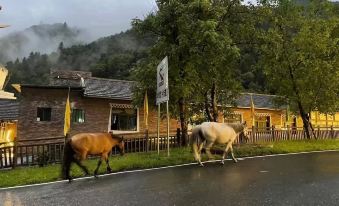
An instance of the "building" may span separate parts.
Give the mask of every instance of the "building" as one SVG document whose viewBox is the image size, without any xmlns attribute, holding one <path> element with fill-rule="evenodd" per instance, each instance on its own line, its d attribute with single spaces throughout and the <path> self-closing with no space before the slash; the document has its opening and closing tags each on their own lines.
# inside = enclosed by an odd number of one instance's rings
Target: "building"
<svg viewBox="0 0 339 206">
<path fill-rule="evenodd" d="M 6 82 L 8 73 L 7 69 L 1 65 L 0 66 L 0 147 L 5 145 L 6 146 L 14 141 L 17 134 L 17 128 L 18 112 L 19 104 L 15 97 L 13 93 L 8 92 L 4 91 L 4 87 L 6 86 Z"/>
<path fill-rule="evenodd" d="M 64 117 L 66 100 L 69 92 L 71 108 L 71 127 L 70 136 L 82 132 L 107 132 L 111 131 L 116 134 L 122 134 L 125 136 L 140 136 L 145 134 L 144 109 L 136 108 L 132 105 L 132 93 L 133 81 L 116 80 L 92 77 L 91 72 L 71 71 L 51 71 L 50 81 L 50 85 L 22 85 L 14 87 L 20 92 L 20 101 L 18 125 L 18 140 L 37 140 L 43 138 L 63 137 Z M 149 113 L 149 134 L 156 134 L 157 130 L 157 118 L 156 111 L 151 110 Z M 177 126 L 177 120 L 171 118 L 170 123 L 170 132 L 175 134 Z M 160 130 L 163 135 L 167 130 L 167 121 L 162 120 Z"/>
<path fill-rule="evenodd" d="M 144 136 L 146 131 L 144 119 L 144 113 L 143 109 L 134 107 L 132 103 L 132 90 L 134 82 L 130 81 L 108 79 L 92 77 L 91 72 L 73 71 L 51 71 L 50 76 L 50 84 L 46 85 L 14 85 L 15 89 L 20 92 L 20 102 L 18 116 L 18 129 L 17 134 L 18 140 L 35 140 L 59 137 L 63 138 L 64 117 L 66 100 L 69 92 L 72 112 L 70 136 L 82 132 L 107 132 L 111 131 L 116 134 L 121 134 L 128 137 L 137 136 Z M 272 95 L 248 93 L 243 93 L 237 100 L 237 107 L 232 109 L 233 113 L 219 116 L 219 122 L 242 122 L 246 121 L 249 125 L 253 125 L 259 129 L 267 129 L 273 126 L 277 128 L 292 127 L 302 127 L 302 122 L 299 117 L 292 115 L 286 116 L 286 106 L 277 106 L 274 102 L 276 96 Z M 155 136 L 157 132 L 157 111 L 149 109 L 149 134 Z M 177 119 L 170 119 L 170 133 L 174 134 L 179 126 Z M 338 114 L 331 117 L 327 115 L 326 123 L 336 125 L 338 120 Z M 161 123 L 160 131 L 162 135 L 166 134 L 167 128 L 167 122 L 164 118 Z M 323 121 L 323 117 L 319 113 L 319 117 L 314 119 L 319 125 L 324 125 Z M 252 100 L 254 108 L 254 119 L 252 116 Z M 313 112 L 311 116 L 313 118 Z"/>
<path fill-rule="evenodd" d="M 16 136 L 17 136 L 17 123 L 19 111 L 19 102 L 15 100 L 5 99 L 0 99 L 0 146 L 14 141 Z"/>
<path fill-rule="evenodd" d="M 252 125 L 258 128 L 267 128 L 273 126 L 278 127 L 282 127 L 284 124 L 284 116 L 286 112 L 286 106 L 277 106 L 274 102 L 275 95 L 260 94 L 252 93 L 242 93 L 236 101 L 237 107 L 231 109 L 233 113 L 224 115 L 222 122 L 242 122 L 246 121 L 248 125 Z M 254 112 L 254 119 L 253 117 L 251 107 L 253 100 Z"/>
<path fill-rule="evenodd" d="M 301 117 L 298 115 L 287 112 L 287 106 L 278 106 L 274 100 L 277 96 L 273 95 L 250 93 L 242 93 L 237 100 L 237 107 L 232 109 L 232 113 L 221 117 L 221 121 L 226 122 L 242 122 L 247 121 L 248 125 L 252 125 L 259 129 L 263 129 L 268 128 L 273 126 L 278 129 L 290 127 L 291 128 L 303 128 L 303 123 Z M 310 115 L 311 119 L 311 122 L 314 127 L 339 127 L 339 112 L 332 114 L 323 114 L 316 111 L 312 111 Z M 251 97 L 252 97 L 254 109 L 254 118 L 252 118 L 251 103 Z"/>
<path fill-rule="evenodd" d="M 311 122 L 314 127 L 339 127 L 339 112 L 337 112 L 333 114 L 324 114 L 317 111 L 312 111 L 310 115 L 311 119 Z M 301 121 L 301 120 L 302 119 L 298 120 Z"/>
</svg>

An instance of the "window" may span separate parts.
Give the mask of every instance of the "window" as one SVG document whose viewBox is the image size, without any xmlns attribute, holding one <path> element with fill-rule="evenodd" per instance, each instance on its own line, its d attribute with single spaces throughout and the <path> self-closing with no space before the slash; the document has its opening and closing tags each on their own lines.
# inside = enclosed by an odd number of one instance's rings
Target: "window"
<svg viewBox="0 0 339 206">
<path fill-rule="evenodd" d="M 83 109 L 72 109 L 71 118 L 72 116 L 72 122 L 75 123 L 84 123 L 85 121 L 85 113 Z"/>
<path fill-rule="evenodd" d="M 270 122 L 270 116 L 256 116 L 255 119 L 255 125 L 257 128 L 257 129 L 261 130 L 265 130 L 265 129 L 269 130 L 270 125 L 271 127 Z"/>
<path fill-rule="evenodd" d="M 229 114 L 224 118 L 224 122 L 227 123 L 240 123 L 242 122 L 242 118 L 241 114 Z"/>
<path fill-rule="evenodd" d="M 124 109 L 112 108 L 111 119 L 111 130 L 128 131 L 137 131 L 137 110 L 135 109 Z"/>
<path fill-rule="evenodd" d="M 37 121 L 51 121 L 51 108 L 47 108 L 39 107 L 37 109 Z"/>
</svg>

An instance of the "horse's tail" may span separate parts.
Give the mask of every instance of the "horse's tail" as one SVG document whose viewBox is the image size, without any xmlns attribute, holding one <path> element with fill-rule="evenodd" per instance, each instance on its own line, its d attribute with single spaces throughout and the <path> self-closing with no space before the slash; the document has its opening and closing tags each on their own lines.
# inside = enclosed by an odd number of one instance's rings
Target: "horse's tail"
<svg viewBox="0 0 339 206">
<path fill-rule="evenodd" d="M 71 144 L 71 139 L 65 143 L 64 149 L 64 153 L 62 167 L 62 178 L 65 179 L 70 179 L 70 170 L 71 164 L 74 160 L 74 156 L 75 152 L 72 147 Z"/>
<path fill-rule="evenodd" d="M 202 132 L 200 127 L 198 126 L 192 130 L 192 134 L 190 140 L 190 144 L 192 148 L 195 160 L 200 162 L 200 149 L 203 143 L 204 139 L 202 135 Z"/>
</svg>

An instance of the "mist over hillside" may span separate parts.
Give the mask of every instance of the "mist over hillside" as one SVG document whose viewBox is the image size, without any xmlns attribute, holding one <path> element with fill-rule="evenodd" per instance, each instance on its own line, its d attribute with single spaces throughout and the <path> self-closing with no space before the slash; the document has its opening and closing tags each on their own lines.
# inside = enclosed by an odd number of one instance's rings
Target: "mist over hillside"
<svg viewBox="0 0 339 206">
<path fill-rule="evenodd" d="M 55 24 L 45 24 L 35 25 L 28 28 L 22 31 L 18 32 L 12 33 L 4 37 L 0 38 L 0 63 L 4 64 L 9 61 L 13 61 L 17 59 L 17 58 L 21 59 L 28 56 L 32 52 L 36 52 L 49 54 L 50 53 L 57 50 L 59 43 L 63 42 L 64 46 L 67 47 L 78 44 L 86 43 L 86 31 L 75 28 L 72 28 L 67 25 L 67 23 L 57 23 Z"/>
<path fill-rule="evenodd" d="M 48 48 L 48 52 L 40 52 L 26 50 L 27 54 L 20 58 L 15 57 L 15 52 L 13 60 L 7 61 L 5 65 L 9 72 L 10 79 L 8 85 L 13 83 L 28 84 L 48 84 L 48 78 L 51 69 L 56 70 L 74 70 L 91 71 L 93 76 L 109 78 L 124 79 L 129 79 L 131 69 L 135 66 L 138 61 L 146 56 L 148 49 L 154 45 L 155 39 L 153 36 L 140 36 L 132 29 L 110 36 L 101 38 L 92 42 L 79 44 L 79 37 L 82 35 L 77 31 L 69 29 L 67 25 L 61 24 L 56 25 L 62 25 L 61 29 L 63 29 L 62 35 L 59 35 L 60 28 L 55 31 L 49 30 L 46 35 L 46 30 L 38 30 L 34 32 L 37 36 L 51 36 L 64 37 L 54 39 L 53 47 Z"/>
</svg>

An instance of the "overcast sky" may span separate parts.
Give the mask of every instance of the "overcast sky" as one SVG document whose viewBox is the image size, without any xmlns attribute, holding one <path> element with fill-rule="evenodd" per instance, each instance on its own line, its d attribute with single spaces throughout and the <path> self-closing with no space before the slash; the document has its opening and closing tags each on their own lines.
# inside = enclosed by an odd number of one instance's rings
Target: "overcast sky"
<svg viewBox="0 0 339 206">
<path fill-rule="evenodd" d="M 33 25 L 44 23 L 60 23 L 67 22 L 69 26 L 88 29 L 97 37 L 105 36 L 119 32 L 130 28 L 131 19 L 137 17 L 142 18 L 149 12 L 156 8 L 154 0 L 1 0 L 2 11 L 0 11 L 0 24 L 7 24 L 12 25 L 8 28 L 0 30 L 0 37 L 10 32 L 22 30 Z"/>
</svg>

